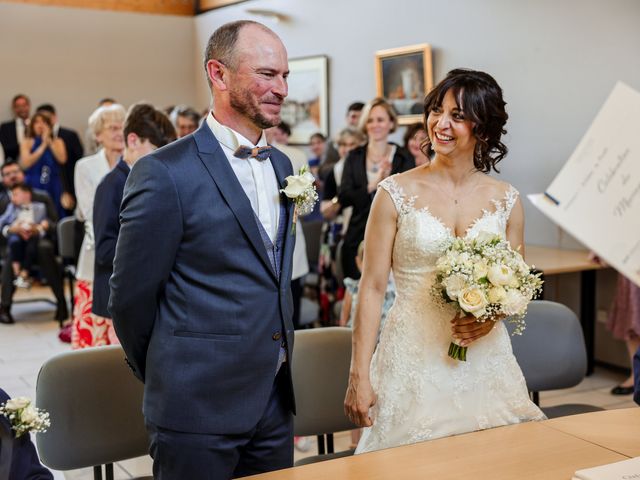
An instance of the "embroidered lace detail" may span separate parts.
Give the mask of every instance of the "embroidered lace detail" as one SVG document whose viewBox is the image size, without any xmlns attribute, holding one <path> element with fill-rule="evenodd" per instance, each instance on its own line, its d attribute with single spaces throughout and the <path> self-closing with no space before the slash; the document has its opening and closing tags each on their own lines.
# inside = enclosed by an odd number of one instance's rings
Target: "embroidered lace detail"
<svg viewBox="0 0 640 480">
<path fill-rule="evenodd" d="M 442 221 L 430 213 L 428 208 L 415 209 L 416 197 L 408 197 L 392 175 L 378 185 L 391 196 L 399 216 L 393 251 L 392 265 L 397 294 L 394 304 L 389 313 L 371 364 L 371 382 L 379 398 L 371 412 L 375 424 L 364 431 L 356 453 L 375 450 L 524 421 L 545 419 L 544 414 L 530 401 L 523 375 L 512 353 L 509 335 L 503 324 L 498 323 L 492 332 L 470 346 L 466 363 L 453 360 L 446 355 L 451 338 L 450 321 L 455 313 L 436 304 L 429 291 L 435 277 L 435 263 L 454 234 Z M 518 196 L 516 189 L 510 186 L 503 199 L 491 201 L 496 210 L 484 210 L 479 218 L 474 221 L 464 235 L 474 237 L 483 230 L 505 236 L 509 216 Z"/>
<path fill-rule="evenodd" d="M 381 188 L 388 192 L 392 199 L 399 215 L 405 215 L 414 209 L 415 200 L 417 199 L 417 196 L 407 197 L 404 191 L 400 185 L 398 185 L 392 175 L 379 183 L 378 188 Z"/>
</svg>

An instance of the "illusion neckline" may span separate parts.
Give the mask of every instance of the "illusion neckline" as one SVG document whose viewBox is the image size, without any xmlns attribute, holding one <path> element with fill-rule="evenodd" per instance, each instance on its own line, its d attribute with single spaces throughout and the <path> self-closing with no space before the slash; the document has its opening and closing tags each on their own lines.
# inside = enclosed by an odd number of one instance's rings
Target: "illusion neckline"
<svg viewBox="0 0 640 480">
<path fill-rule="evenodd" d="M 409 197 L 405 194 L 404 188 L 396 182 L 393 177 L 388 177 L 388 181 L 393 183 L 395 187 L 399 192 L 402 198 L 402 202 L 409 211 L 420 212 L 425 213 L 440 225 L 451 238 L 456 239 L 466 239 L 477 224 L 486 218 L 492 216 L 497 215 L 506 210 L 506 205 L 509 201 L 510 195 L 517 195 L 517 190 L 511 184 L 500 199 L 493 198 L 489 201 L 494 205 L 495 210 L 491 211 L 487 208 L 482 208 L 482 214 L 475 218 L 467 227 L 462 235 L 456 235 L 454 229 L 444 223 L 442 219 L 431 212 L 428 205 L 418 208 L 414 206 L 415 202 L 418 197 L 417 195 Z"/>
</svg>

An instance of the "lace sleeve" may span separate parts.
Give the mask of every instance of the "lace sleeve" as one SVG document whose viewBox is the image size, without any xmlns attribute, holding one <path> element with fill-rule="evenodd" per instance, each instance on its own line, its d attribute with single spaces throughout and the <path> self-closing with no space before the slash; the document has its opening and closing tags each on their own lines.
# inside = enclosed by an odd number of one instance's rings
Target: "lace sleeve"
<svg viewBox="0 0 640 480">
<path fill-rule="evenodd" d="M 393 201 L 399 215 L 406 213 L 409 208 L 413 198 L 407 201 L 405 193 L 395 180 L 393 176 L 388 177 L 379 183 L 378 188 L 384 189 L 390 196 Z"/>
<path fill-rule="evenodd" d="M 509 219 L 512 210 L 519 196 L 519 193 L 517 189 L 511 185 L 510 185 L 505 195 L 504 203 L 505 215 L 505 219 Z"/>
</svg>

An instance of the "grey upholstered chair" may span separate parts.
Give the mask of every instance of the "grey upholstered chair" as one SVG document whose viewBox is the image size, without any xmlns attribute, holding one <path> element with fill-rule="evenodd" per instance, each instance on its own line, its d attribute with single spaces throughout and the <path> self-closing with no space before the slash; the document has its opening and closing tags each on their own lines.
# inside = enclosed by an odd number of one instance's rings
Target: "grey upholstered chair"
<svg viewBox="0 0 640 480">
<path fill-rule="evenodd" d="M 532 392 L 535 403 L 539 403 L 539 392 L 573 387 L 584 379 L 587 368 L 586 350 L 581 325 L 576 315 L 566 306 L 556 302 L 537 300 L 529 305 L 526 317 L 526 328 L 523 334 L 511 337 L 514 353 L 523 372 L 529 391 Z M 550 418 L 602 410 L 602 408 L 590 405 L 578 404 L 565 404 L 541 409 Z"/>
<path fill-rule="evenodd" d="M 116 345 L 90 348 L 59 354 L 46 361 L 38 375 L 36 391 L 36 406 L 50 412 L 51 426 L 47 432 L 38 434 L 36 438 L 38 451 L 42 462 L 51 469 L 64 470 L 93 467 L 95 480 L 103 478 L 101 465 L 105 464 L 106 480 L 113 479 L 113 462 L 147 455 L 149 443 L 142 412 L 143 384 L 136 379 L 125 364 L 125 356 L 121 347 Z"/>
<path fill-rule="evenodd" d="M 333 442 L 333 432 L 351 430 L 355 427 L 344 414 L 343 405 L 348 380 L 351 352 L 351 329 L 340 327 L 327 327 L 297 331 L 293 356 L 293 381 L 296 398 L 297 413 L 294 419 L 294 434 L 298 436 L 318 435 L 318 450 L 320 455 L 303 459 L 295 464 L 299 465 L 351 455 L 353 451 L 334 453 Z"/>
</svg>

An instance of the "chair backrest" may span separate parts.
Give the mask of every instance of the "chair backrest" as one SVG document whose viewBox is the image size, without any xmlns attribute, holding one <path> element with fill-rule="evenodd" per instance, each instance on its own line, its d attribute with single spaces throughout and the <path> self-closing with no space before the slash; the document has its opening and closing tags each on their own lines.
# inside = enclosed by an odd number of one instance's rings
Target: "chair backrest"
<svg viewBox="0 0 640 480">
<path fill-rule="evenodd" d="M 36 406 L 50 412 L 51 428 L 45 433 L 37 434 L 36 439 L 41 461 L 48 467 L 59 470 L 75 469 L 111 463 L 148 454 L 149 443 L 142 412 L 143 384 L 134 377 L 126 365 L 124 352 L 119 345 L 90 348 L 59 354 L 46 361 L 38 375 L 36 393 Z"/>
<path fill-rule="evenodd" d="M 305 239 L 307 253 L 307 257 L 311 271 L 316 272 L 318 271 L 322 226 L 322 220 L 312 220 L 310 221 L 302 221 L 302 223 Z"/>
<path fill-rule="evenodd" d="M 574 387 L 585 378 L 587 367 L 587 358 L 582 329 L 576 314 L 564 305 L 549 301 L 540 300 L 531 302 L 525 319 L 526 328 L 521 336 L 515 335 L 511 337 L 514 354 L 523 372 L 529 391 L 536 392 Z"/>
<path fill-rule="evenodd" d="M 76 223 L 76 216 L 70 216 L 62 219 L 57 223 L 57 234 L 59 254 L 66 260 L 75 260 L 78 249 L 76 247 L 76 233 L 75 229 Z"/>
<path fill-rule="evenodd" d="M 354 425 L 345 416 L 343 406 L 348 380 L 351 352 L 351 329 L 342 327 L 328 327 L 296 331 L 295 344 L 293 355 L 293 380 L 297 409 L 297 413 L 294 419 L 294 434 L 298 436 L 321 435 L 352 429 Z"/>
</svg>

